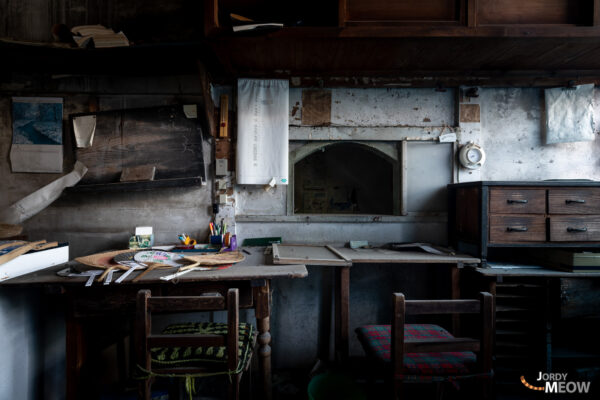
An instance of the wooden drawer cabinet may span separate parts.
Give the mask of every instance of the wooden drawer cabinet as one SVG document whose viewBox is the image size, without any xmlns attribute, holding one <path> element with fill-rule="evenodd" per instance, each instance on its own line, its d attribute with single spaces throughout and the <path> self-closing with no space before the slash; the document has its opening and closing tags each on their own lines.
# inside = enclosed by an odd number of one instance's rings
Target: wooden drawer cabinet
<svg viewBox="0 0 600 400">
<path fill-rule="evenodd" d="M 600 188 L 587 188 L 585 189 L 552 189 L 548 190 L 548 210 L 549 214 L 600 214 Z"/>
<path fill-rule="evenodd" d="M 468 253 L 486 260 L 489 247 L 600 247 L 600 182 L 562 181 L 548 181 L 546 182 L 474 182 L 449 185 L 449 216 L 448 220 L 449 234 L 449 244 L 458 251 Z"/>
<path fill-rule="evenodd" d="M 489 238 L 490 242 L 508 243 L 519 242 L 544 241 L 546 237 L 546 222 L 544 216 L 519 216 L 497 215 L 491 215 L 489 221 Z"/>
<path fill-rule="evenodd" d="M 600 216 L 550 216 L 549 220 L 550 224 L 550 241 L 568 242 L 589 241 L 600 241 Z"/>
<path fill-rule="evenodd" d="M 512 189 L 490 188 L 490 213 L 503 214 L 544 214 L 546 206 L 545 195 L 545 191 L 541 189 Z"/>
</svg>

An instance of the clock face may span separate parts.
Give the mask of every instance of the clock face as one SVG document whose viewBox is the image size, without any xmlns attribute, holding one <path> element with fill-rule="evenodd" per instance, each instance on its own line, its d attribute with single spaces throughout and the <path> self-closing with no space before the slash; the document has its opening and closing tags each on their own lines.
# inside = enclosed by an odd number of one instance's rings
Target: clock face
<svg viewBox="0 0 600 400">
<path fill-rule="evenodd" d="M 481 152 L 477 149 L 469 149 L 466 155 L 469 162 L 473 163 L 477 163 L 480 161 L 481 161 L 482 156 Z"/>
</svg>

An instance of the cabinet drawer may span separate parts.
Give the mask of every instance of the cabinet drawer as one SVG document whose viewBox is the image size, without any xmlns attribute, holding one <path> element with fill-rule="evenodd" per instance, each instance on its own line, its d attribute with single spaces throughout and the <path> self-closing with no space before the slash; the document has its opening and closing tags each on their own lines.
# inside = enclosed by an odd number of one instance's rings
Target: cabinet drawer
<svg viewBox="0 0 600 400">
<path fill-rule="evenodd" d="M 490 213 L 503 214 L 545 214 L 545 189 L 500 189 L 492 188 L 490 191 Z"/>
<path fill-rule="evenodd" d="M 550 219 L 550 241 L 570 242 L 591 241 L 600 241 L 600 216 L 552 216 Z"/>
<path fill-rule="evenodd" d="M 549 189 L 548 198 L 549 214 L 600 214 L 600 188 L 592 188 L 570 189 Z"/>
<path fill-rule="evenodd" d="M 520 216 L 492 215 L 489 219 L 490 224 L 489 229 L 489 234 L 490 242 L 502 243 L 511 242 L 542 242 L 546 240 L 546 226 L 545 217 L 541 215 L 527 216 Z"/>
</svg>

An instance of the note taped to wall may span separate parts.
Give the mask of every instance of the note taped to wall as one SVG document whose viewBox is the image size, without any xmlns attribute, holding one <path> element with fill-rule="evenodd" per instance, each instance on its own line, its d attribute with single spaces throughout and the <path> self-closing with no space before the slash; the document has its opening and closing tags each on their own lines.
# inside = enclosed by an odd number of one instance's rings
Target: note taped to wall
<svg viewBox="0 0 600 400">
<path fill-rule="evenodd" d="M 62 136 L 63 100 L 60 98 L 12 97 L 12 118 L 13 136 L 10 156 L 12 172 L 61 173 L 63 168 L 63 155 Z"/>
<path fill-rule="evenodd" d="M 238 88 L 237 113 L 237 163 L 236 167 L 238 184 L 268 184 L 274 177 L 278 185 L 288 185 L 288 149 L 289 127 L 288 115 L 289 95 L 289 81 L 283 80 L 238 79 Z"/>
</svg>

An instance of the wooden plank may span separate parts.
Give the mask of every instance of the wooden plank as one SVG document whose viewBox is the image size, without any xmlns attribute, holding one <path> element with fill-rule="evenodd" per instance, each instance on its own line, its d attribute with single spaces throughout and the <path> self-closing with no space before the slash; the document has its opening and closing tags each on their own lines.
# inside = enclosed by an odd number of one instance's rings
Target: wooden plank
<svg viewBox="0 0 600 400">
<path fill-rule="evenodd" d="M 405 304 L 406 310 L 406 315 L 421 314 L 442 314 L 465 313 L 480 313 L 481 305 L 478 300 L 406 300 Z"/>
<path fill-rule="evenodd" d="M 480 349 L 480 341 L 478 340 L 467 338 L 436 338 L 432 339 L 406 339 L 404 345 L 404 351 L 407 353 L 441 352 L 468 351 L 478 352 Z"/>
<path fill-rule="evenodd" d="M 400 155 L 401 159 L 400 172 L 400 215 L 408 215 L 408 177 L 407 144 L 407 140 L 402 140 L 400 146 Z"/>
<path fill-rule="evenodd" d="M 229 95 L 223 94 L 220 98 L 220 115 L 219 138 L 226 138 L 230 135 L 228 134 L 229 130 Z"/>
<path fill-rule="evenodd" d="M 484 276 L 489 276 L 493 277 L 500 276 L 511 277 L 509 276 L 522 277 L 544 277 L 567 278 L 600 278 L 600 272 L 572 272 L 560 271 L 542 268 L 536 269 L 530 269 L 526 268 L 520 269 L 510 269 L 488 268 L 475 268 L 476 272 Z"/>
<path fill-rule="evenodd" d="M 482 25 L 488 24 L 492 25 L 513 24 L 584 24 L 585 17 L 584 12 L 586 10 L 578 5 L 584 2 L 565 0 L 479 0 L 478 15 L 478 22 Z"/>
<path fill-rule="evenodd" d="M 480 104 L 460 104 L 460 111 L 459 122 L 480 122 Z"/>
<path fill-rule="evenodd" d="M 302 125 L 319 126 L 329 125 L 331 122 L 331 90 L 308 90 L 306 89 L 302 91 L 302 110 L 301 117 Z"/>
<path fill-rule="evenodd" d="M 455 264 L 459 262 L 466 264 L 477 264 L 482 261 L 478 258 L 473 257 L 466 255 L 459 254 L 453 255 L 437 255 L 424 252 L 406 251 L 396 251 L 392 250 L 375 248 L 371 249 L 361 249 L 337 248 L 339 252 L 354 263 L 385 263 L 416 264 L 422 263 L 431 264 Z"/>
<path fill-rule="evenodd" d="M 335 265 L 342 266 L 351 264 L 351 262 L 338 252 L 331 251 L 327 246 L 303 245 L 273 244 L 273 260 L 274 264 L 295 264 L 299 263 L 311 265 Z"/>
<path fill-rule="evenodd" d="M 348 19 L 352 21 L 417 21 L 421 22 L 430 21 L 457 21 L 458 0 L 423 0 L 416 2 L 409 0 L 396 0 L 392 2 L 388 0 L 348 0 L 347 5 Z"/>
<path fill-rule="evenodd" d="M 173 313 L 173 310 L 177 310 L 182 312 L 224 309 L 225 307 L 225 299 L 221 296 L 205 296 L 201 297 L 193 296 L 175 296 L 163 297 L 153 296 L 148 301 L 148 308 L 151 313 L 159 313 L 168 312 Z"/>
<path fill-rule="evenodd" d="M 226 344 L 226 339 L 225 335 L 200 335 L 178 334 L 174 334 L 162 335 L 158 334 L 156 335 L 152 335 L 147 338 L 147 345 L 150 347 L 165 347 L 188 346 L 222 346 Z"/>
</svg>

